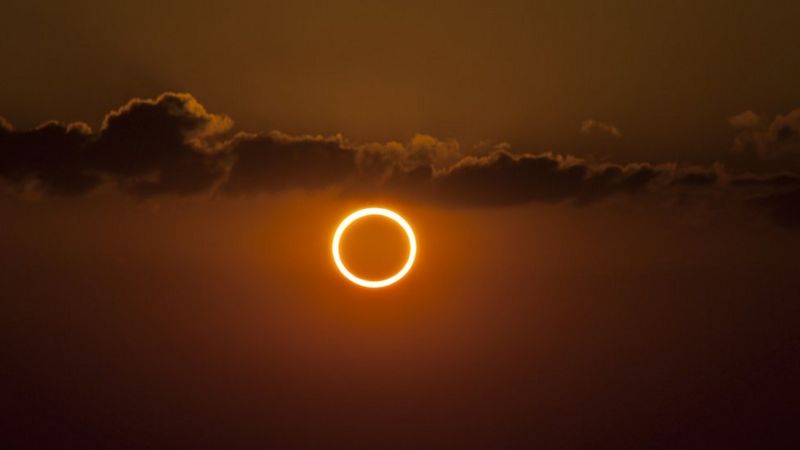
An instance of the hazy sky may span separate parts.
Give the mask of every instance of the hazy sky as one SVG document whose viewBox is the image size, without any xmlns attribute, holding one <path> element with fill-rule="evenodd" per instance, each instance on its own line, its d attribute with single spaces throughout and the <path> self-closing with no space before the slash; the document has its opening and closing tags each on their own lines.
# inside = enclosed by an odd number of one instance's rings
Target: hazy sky
<svg viewBox="0 0 800 450">
<path fill-rule="evenodd" d="M 0 440 L 14 448 L 244 448 L 308 449 L 795 448 L 800 350 L 798 257 L 800 250 L 800 1 L 738 1 L 368 2 L 9 1 L 0 8 L 0 399 Z M 365 206 L 386 206 L 402 214 L 414 228 L 420 253 L 408 276 L 388 288 L 370 291 L 351 284 L 337 271 L 330 254 L 333 231 L 348 213 Z M 355 225 L 342 251 L 354 272 L 376 278 L 403 265 L 407 244 L 396 226 Z"/>
<path fill-rule="evenodd" d="M 190 92 L 211 110 L 231 115 L 243 130 L 279 129 L 290 133 L 342 133 L 356 140 L 405 139 L 417 131 L 470 143 L 483 140 L 507 141 L 526 151 L 585 152 L 579 129 L 583 119 L 595 119 L 618 126 L 625 136 L 605 152 L 621 159 L 716 159 L 731 146 L 732 132 L 726 118 L 746 110 L 775 115 L 800 106 L 800 49 L 795 20 L 800 8 L 795 1 L 680 1 L 426 2 L 193 2 L 92 1 L 62 2 L 10 0 L 0 18 L 0 50 L 4 58 L 0 100 L 3 116 L 20 126 L 32 126 L 48 119 L 87 121 L 96 126 L 106 112 L 133 97 L 151 97 L 169 90 Z"/>
</svg>

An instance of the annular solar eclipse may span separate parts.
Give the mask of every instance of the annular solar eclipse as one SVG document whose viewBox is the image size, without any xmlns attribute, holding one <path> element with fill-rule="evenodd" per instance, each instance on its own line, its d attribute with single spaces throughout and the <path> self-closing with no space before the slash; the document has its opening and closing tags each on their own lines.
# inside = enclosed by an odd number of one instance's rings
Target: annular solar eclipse
<svg viewBox="0 0 800 450">
<path fill-rule="evenodd" d="M 415 260 L 417 249 L 416 239 L 413 230 L 407 221 L 401 216 L 395 212 L 388 209 L 376 207 L 371 207 L 358 210 L 352 213 L 341 222 L 335 231 L 332 243 L 332 252 L 334 261 L 338 269 L 345 278 L 354 283 L 363 287 L 370 288 L 382 288 L 393 284 L 403 278 L 410 270 Z M 361 219 L 370 216 L 379 216 L 387 218 L 397 223 L 404 231 L 407 237 L 409 245 L 409 250 L 406 262 L 398 272 L 387 278 L 376 280 L 368 280 L 360 277 L 352 273 L 343 262 L 340 252 L 340 247 L 342 236 L 351 224 Z"/>
</svg>

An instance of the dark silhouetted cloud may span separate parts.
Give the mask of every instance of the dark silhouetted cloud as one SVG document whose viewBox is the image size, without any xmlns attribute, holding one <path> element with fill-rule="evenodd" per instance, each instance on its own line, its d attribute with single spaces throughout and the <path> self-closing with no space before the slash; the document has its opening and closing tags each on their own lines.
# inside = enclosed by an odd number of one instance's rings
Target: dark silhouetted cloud
<svg viewBox="0 0 800 450">
<path fill-rule="evenodd" d="M 731 186 L 747 188 L 754 187 L 771 188 L 794 187 L 800 187 L 800 175 L 790 173 L 767 174 L 762 175 L 748 174 L 744 174 L 736 176 L 731 179 Z"/>
<path fill-rule="evenodd" d="M 674 181 L 675 185 L 698 187 L 707 187 L 715 185 L 724 171 L 721 166 L 717 165 L 707 168 L 690 168 L 677 175 Z"/>
<path fill-rule="evenodd" d="M 584 184 L 587 173 L 587 167 L 580 164 L 573 164 L 552 155 L 513 155 L 505 151 L 498 151 L 485 157 L 467 157 L 434 178 L 434 185 L 438 196 L 451 203 L 458 204 L 488 206 L 522 203 L 535 200 L 546 201 L 556 201 L 575 196 Z"/>
<path fill-rule="evenodd" d="M 268 134 L 258 135 L 239 134 L 227 144 L 226 152 L 233 158 L 227 181 L 222 187 L 223 191 L 230 193 L 243 193 L 263 191 L 277 191 L 289 189 L 318 189 L 341 183 L 354 176 L 356 172 L 356 150 L 345 146 L 341 137 L 306 136 L 290 136 L 276 131 Z"/>
<path fill-rule="evenodd" d="M 341 136 L 294 136 L 276 131 L 260 133 L 233 133 L 230 117 L 210 113 L 188 93 L 166 93 L 155 99 L 135 99 L 106 115 L 97 133 L 84 123 L 64 124 L 50 121 L 32 130 L 17 130 L 0 117 L 0 177 L 15 189 L 38 189 L 46 193 L 65 196 L 85 194 L 102 185 L 113 184 L 122 192 L 139 197 L 209 193 L 244 195 L 299 189 L 309 190 L 335 188 L 344 195 L 396 195 L 420 201 L 458 207 L 493 207 L 535 202 L 570 202 L 582 206 L 616 195 L 630 196 L 651 193 L 663 196 L 684 196 L 689 192 L 723 192 L 769 209 L 778 224 L 797 227 L 798 174 L 790 171 L 730 173 L 720 162 L 707 166 L 672 163 L 641 163 L 616 164 L 551 153 L 513 153 L 508 144 L 484 146 L 465 155 L 458 142 L 420 134 L 405 142 L 353 144 Z M 774 152 L 791 154 L 800 140 L 800 109 L 769 121 L 748 110 L 728 120 L 741 131 L 735 144 L 763 158 Z M 617 128 L 595 120 L 584 121 L 582 132 L 600 131 L 615 136 L 621 136 Z"/>
<path fill-rule="evenodd" d="M 81 123 L 65 124 L 49 122 L 29 131 L 15 131 L 8 127 L 0 136 L 0 175 L 15 184 L 35 182 L 47 192 L 60 195 L 73 195 L 85 193 L 105 182 L 115 182 L 122 191 L 142 196 L 166 193 L 187 194 L 208 190 L 223 173 L 223 167 L 212 145 L 212 138 L 230 129 L 232 122 L 228 117 L 210 114 L 189 94 L 166 93 L 153 100 L 134 99 L 120 109 L 113 111 L 106 116 L 99 132 L 93 133 L 88 125 Z"/>
</svg>

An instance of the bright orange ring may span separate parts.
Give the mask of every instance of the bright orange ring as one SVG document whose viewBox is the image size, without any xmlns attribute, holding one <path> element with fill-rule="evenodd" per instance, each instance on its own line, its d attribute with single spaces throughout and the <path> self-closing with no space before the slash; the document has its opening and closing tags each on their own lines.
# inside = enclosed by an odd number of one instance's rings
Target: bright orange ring
<svg viewBox="0 0 800 450">
<path fill-rule="evenodd" d="M 352 282 L 361 286 L 368 288 L 380 288 L 388 286 L 396 282 L 405 276 L 411 268 L 414 262 L 416 256 L 417 248 L 415 236 L 411 227 L 407 221 L 398 214 L 388 209 L 372 207 L 362 209 L 355 212 L 346 217 L 339 225 L 334 235 L 332 245 L 332 250 L 334 262 L 341 273 Z M 388 218 L 399 224 L 406 234 L 409 242 L 409 252 L 407 260 L 404 266 L 395 274 L 387 278 L 380 280 L 368 280 L 358 277 L 348 270 L 342 261 L 339 248 L 341 239 L 344 232 L 352 223 L 362 218 L 376 215 Z"/>
</svg>

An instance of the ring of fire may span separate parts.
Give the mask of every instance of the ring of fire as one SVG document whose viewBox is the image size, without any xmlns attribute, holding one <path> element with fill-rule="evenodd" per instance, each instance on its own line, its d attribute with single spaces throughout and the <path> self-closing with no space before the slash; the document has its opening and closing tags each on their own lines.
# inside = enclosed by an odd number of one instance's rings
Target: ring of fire
<svg viewBox="0 0 800 450">
<path fill-rule="evenodd" d="M 417 249 L 416 239 L 413 230 L 407 221 L 398 214 L 390 210 L 383 208 L 372 207 L 362 209 L 354 212 L 345 218 L 339 225 L 334 234 L 332 245 L 332 252 L 334 261 L 341 274 L 352 282 L 363 287 L 370 288 L 380 288 L 388 286 L 396 282 L 405 276 L 411 268 L 415 260 Z M 394 221 L 403 229 L 408 239 L 409 245 L 409 253 L 405 264 L 398 272 L 387 278 L 380 280 L 368 280 L 358 277 L 348 270 L 342 260 L 340 253 L 340 244 L 342 236 L 346 230 L 351 224 L 360 219 L 369 216 L 381 216 Z"/>
</svg>

